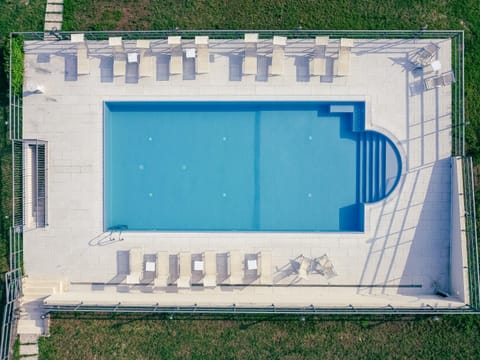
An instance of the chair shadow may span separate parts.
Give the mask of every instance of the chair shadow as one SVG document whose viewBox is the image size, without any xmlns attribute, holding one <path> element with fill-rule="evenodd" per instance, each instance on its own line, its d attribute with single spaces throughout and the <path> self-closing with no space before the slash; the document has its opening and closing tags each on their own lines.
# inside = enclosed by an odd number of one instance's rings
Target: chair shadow
<svg viewBox="0 0 480 360">
<path fill-rule="evenodd" d="M 103 83 L 109 83 L 113 82 L 114 78 L 113 70 L 114 60 L 113 56 L 101 56 L 100 59 L 100 81 Z"/>
<path fill-rule="evenodd" d="M 242 79 L 242 70 L 243 56 L 239 55 L 233 55 L 233 54 L 229 56 L 229 81 L 241 81 Z"/>
</svg>

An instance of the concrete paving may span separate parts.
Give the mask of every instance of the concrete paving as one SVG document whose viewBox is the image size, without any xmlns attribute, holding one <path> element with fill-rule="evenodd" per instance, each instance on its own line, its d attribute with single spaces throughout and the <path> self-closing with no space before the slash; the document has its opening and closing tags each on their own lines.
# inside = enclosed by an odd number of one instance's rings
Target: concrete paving
<svg viewBox="0 0 480 360">
<path fill-rule="evenodd" d="M 48 140 L 48 227 L 24 233 L 24 264 L 26 273 L 37 276 L 66 277 L 70 283 L 70 291 L 54 295 L 50 301 L 62 302 L 62 295 L 72 302 L 85 298 L 108 297 L 104 286 L 100 291 L 94 283 L 115 283 L 125 278 L 120 269 L 120 260 L 132 247 L 141 247 L 146 255 L 166 251 L 172 255 L 182 251 L 197 253 L 211 250 L 221 253 L 241 249 L 244 254 L 267 250 L 272 252 L 273 273 L 277 284 L 309 285 L 304 287 L 245 287 L 232 290 L 220 288 L 210 291 L 184 290 L 172 293 L 162 289 L 151 289 L 159 299 L 167 299 L 170 304 L 204 302 L 213 305 L 238 301 L 251 304 L 272 302 L 298 306 L 347 304 L 385 306 L 394 302 L 397 306 L 421 307 L 433 302 L 447 306 L 461 306 L 454 296 L 446 300 L 433 296 L 436 290 L 449 288 L 451 176 L 450 162 L 451 146 L 451 86 L 423 92 L 422 79 L 431 75 L 411 70 L 408 58 L 413 52 L 432 41 L 441 47 L 438 56 L 444 72 L 451 67 L 451 44 L 449 39 L 403 39 L 355 40 L 351 58 L 351 75 L 342 77 L 332 76 L 339 44 L 334 38 L 327 47 L 327 77 L 309 77 L 302 74 L 315 45 L 313 39 L 289 39 L 286 48 L 285 75 L 257 79 L 253 76 L 243 76 L 240 81 L 230 81 L 231 64 L 241 56 L 244 46 L 242 40 L 210 40 L 210 70 L 208 74 L 196 75 L 194 80 L 183 80 L 182 75 L 172 75 L 165 82 L 154 76 L 127 81 L 125 77 L 111 77 L 112 50 L 105 41 L 87 43 L 90 59 L 90 75 L 75 75 L 76 46 L 66 41 L 31 41 L 25 43 L 25 69 L 23 131 L 24 138 Z M 402 178 L 395 191 L 386 200 L 366 206 L 365 233 L 208 233 L 126 232 L 121 235 L 105 233 L 103 229 L 103 102 L 111 100 L 361 100 L 366 102 L 366 127 L 387 135 L 399 149 L 403 161 Z M 291 262 L 300 256 L 318 257 L 326 253 L 331 259 L 338 275 L 328 280 L 321 275 L 299 280 L 289 269 Z M 165 39 L 151 42 L 158 65 L 168 58 L 170 51 Z M 259 40 L 258 55 L 270 58 L 272 51 L 271 40 Z M 133 290 L 127 287 L 127 294 L 117 294 L 126 289 L 115 285 L 112 291 L 123 299 Z M 135 41 L 126 41 L 124 51 L 135 51 Z M 44 94 L 32 93 L 39 86 L 45 87 Z M 185 40 L 183 47 L 194 47 L 193 42 Z M 132 299 L 146 296 L 132 292 Z"/>
</svg>

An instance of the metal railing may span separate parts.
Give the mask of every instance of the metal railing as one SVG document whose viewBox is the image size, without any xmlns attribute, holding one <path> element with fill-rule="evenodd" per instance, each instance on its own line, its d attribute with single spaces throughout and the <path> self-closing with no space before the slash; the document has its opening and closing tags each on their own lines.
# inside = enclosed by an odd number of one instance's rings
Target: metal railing
<svg viewBox="0 0 480 360">
<path fill-rule="evenodd" d="M 472 158 L 468 157 L 463 159 L 463 178 L 464 182 L 463 186 L 464 190 L 465 208 L 465 229 L 467 244 L 468 270 L 470 305 L 475 311 L 480 311 L 480 291 L 479 287 L 480 283 L 479 270 L 478 247 L 476 216 L 475 194 L 474 187 L 473 164 Z"/>
<path fill-rule="evenodd" d="M 12 140 L 12 200 L 12 216 L 13 226 L 18 227 L 23 227 L 23 205 L 24 193 L 23 170 L 23 144 L 22 140 Z"/>
<path fill-rule="evenodd" d="M 11 35 L 22 35 L 26 41 L 33 40 L 43 41 L 48 34 L 52 40 L 69 40 L 71 34 L 78 33 L 84 33 L 86 40 L 97 40 L 95 41 L 108 40 L 108 36 L 121 36 L 124 40 L 147 39 L 164 39 L 169 36 L 176 35 L 181 36 L 186 39 L 192 39 L 196 36 L 208 36 L 212 39 L 243 39 L 244 33 L 258 33 L 260 38 L 269 38 L 275 35 L 293 38 L 310 38 L 316 36 L 329 36 L 332 38 L 338 38 L 345 37 L 361 39 L 380 39 L 413 38 L 417 39 L 428 38 L 451 38 L 456 36 L 464 31 L 458 30 L 308 30 L 300 29 L 278 30 L 189 30 L 172 29 L 172 30 L 130 31 L 74 31 L 64 32 L 60 31 L 44 32 L 15 32 Z"/>
<path fill-rule="evenodd" d="M 47 226 L 47 174 L 48 170 L 47 145 L 47 141 L 35 140 L 28 140 L 14 139 L 12 142 L 12 212 L 13 226 L 20 227 L 25 230 Z"/>
<path fill-rule="evenodd" d="M 311 306 L 301 307 L 277 307 L 274 305 L 263 307 L 244 307 L 233 305 L 220 307 L 184 306 L 159 306 L 157 303 L 150 306 L 132 306 L 120 304 L 110 306 L 106 305 L 88 305 L 80 303 L 75 305 L 45 305 L 44 308 L 47 312 L 68 312 L 113 313 L 130 313 L 173 314 L 177 313 L 190 314 L 194 313 L 201 314 L 298 314 L 306 315 L 325 314 L 387 314 L 391 315 L 396 314 L 453 314 L 461 312 L 468 312 L 472 310 L 467 306 L 459 308 L 436 308 L 428 304 L 421 308 L 396 308 L 390 305 L 382 307 L 356 307 L 349 305 L 342 307 L 334 307 L 328 308 Z"/>
<path fill-rule="evenodd" d="M 23 190 L 22 195 L 21 208 L 14 217 L 16 226 L 21 226 L 26 230 L 47 226 L 47 170 L 47 141 L 36 140 L 14 140 L 15 143 L 21 142 L 22 162 L 21 175 L 16 176 L 21 178 L 13 183 L 22 186 Z M 17 222 L 20 220 L 20 213 L 22 214 L 21 223 Z M 19 174 L 18 169 L 16 174 Z"/>
<path fill-rule="evenodd" d="M 21 282 L 23 271 L 23 250 L 22 231 L 20 227 L 16 229 L 12 227 L 9 233 L 9 264 L 10 270 L 5 275 L 4 285 L 5 287 L 5 302 L 2 322 L 1 327 L 0 350 L 0 360 L 6 360 L 11 358 L 13 345 L 16 334 L 16 325 L 18 306 L 18 300 L 21 295 Z"/>
</svg>

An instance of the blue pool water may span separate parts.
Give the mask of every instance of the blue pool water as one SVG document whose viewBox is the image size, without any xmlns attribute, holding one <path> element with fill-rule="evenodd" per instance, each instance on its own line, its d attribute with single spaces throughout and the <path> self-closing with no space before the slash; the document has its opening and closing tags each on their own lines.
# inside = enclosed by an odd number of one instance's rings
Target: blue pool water
<svg viewBox="0 0 480 360">
<path fill-rule="evenodd" d="M 391 192 L 398 181 L 401 169 L 400 158 L 392 142 L 381 134 L 364 130 L 364 102 L 105 102 L 104 122 L 104 217 L 105 229 L 127 228 L 131 230 L 192 231 L 364 231 L 364 203 L 381 200 Z"/>
</svg>

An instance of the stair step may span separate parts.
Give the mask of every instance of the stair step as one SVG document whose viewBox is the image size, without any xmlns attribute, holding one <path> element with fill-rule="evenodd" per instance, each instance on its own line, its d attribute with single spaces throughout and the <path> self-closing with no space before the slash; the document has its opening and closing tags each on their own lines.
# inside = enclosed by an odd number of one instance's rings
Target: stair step
<svg viewBox="0 0 480 360">
<path fill-rule="evenodd" d="M 24 319 L 19 319 L 17 327 L 17 333 L 20 334 L 41 335 L 42 335 L 42 329 L 41 327 L 37 325 L 37 321 L 36 320 Z"/>
<path fill-rule="evenodd" d="M 20 344 L 24 344 L 37 343 L 38 341 L 39 336 L 35 334 L 20 334 L 20 340 L 19 338 Z"/>
<path fill-rule="evenodd" d="M 22 283 L 23 287 L 53 287 L 59 291 L 63 291 L 68 281 L 64 278 L 57 277 L 57 278 L 48 277 L 34 276 L 27 276 L 22 279 Z"/>
<path fill-rule="evenodd" d="M 366 203 L 376 202 L 384 197 L 386 193 L 386 162 L 387 144 L 386 139 L 376 133 L 368 131 L 359 136 L 359 144 L 358 148 L 359 153 L 359 177 L 358 181 L 359 197 L 360 201 Z"/>
<path fill-rule="evenodd" d="M 45 31 L 57 30 L 59 31 L 61 30 L 62 22 L 47 22 L 46 20 L 44 28 Z"/>
<path fill-rule="evenodd" d="M 20 355 L 37 355 L 38 353 L 38 343 L 34 344 L 24 345 L 20 345 L 19 351 Z"/>
<path fill-rule="evenodd" d="M 35 296 L 39 297 L 52 295 L 53 294 L 58 292 L 54 289 L 56 288 L 48 287 L 50 288 L 42 287 L 35 287 L 37 288 L 25 287 L 27 288 L 22 288 L 22 291 L 25 297 L 30 297 L 34 298 Z"/>
<path fill-rule="evenodd" d="M 35 320 L 40 320 L 44 313 L 43 309 L 40 311 L 32 311 L 20 312 L 20 319 Z"/>
<path fill-rule="evenodd" d="M 48 3 L 46 7 L 46 12 L 49 13 L 62 13 L 63 11 L 63 5 L 61 4 L 54 4 Z"/>
<path fill-rule="evenodd" d="M 44 300 L 50 296 L 51 295 L 24 295 L 24 296 L 20 298 L 20 302 L 22 305 L 25 304 L 34 303 L 36 302 L 43 303 Z"/>
<path fill-rule="evenodd" d="M 20 359 L 23 360 L 37 360 L 39 359 L 38 354 L 34 354 L 36 355 L 26 355 L 21 357 Z"/>
<path fill-rule="evenodd" d="M 62 22 L 63 16 L 60 12 L 60 14 L 56 13 L 46 13 L 45 17 L 45 21 L 48 22 Z"/>
</svg>

